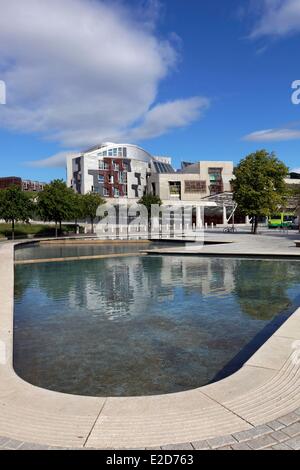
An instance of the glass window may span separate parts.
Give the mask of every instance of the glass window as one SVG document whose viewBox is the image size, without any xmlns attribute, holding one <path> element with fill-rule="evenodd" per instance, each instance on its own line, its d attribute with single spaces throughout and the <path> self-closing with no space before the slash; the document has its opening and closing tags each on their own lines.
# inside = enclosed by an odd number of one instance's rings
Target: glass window
<svg viewBox="0 0 300 470">
<path fill-rule="evenodd" d="M 127 149 L 125 146 L 123 149 L 123 157 L 126 158 L 127 158 Z"/>
<path fill-rule="evenodd" d="M 113 156 L 117 156 L 118 154 L 118 150 L 119 149 L 115 148 L 113 150 Z"/>
<path fill-rule="evenodd" d="M 107 197 L 109 196 L 109 190 L 108 192 L 107 188 L 103 188 L 103 195 Z"/>
<path fill-rule="evenodd" d="M 120 193 L 118 188 L 115 188 L 114 191 L 114 195 L 115 197 L 119 197 Z"/>
<path fill-rule="evenodd" d="M 118 148 L 118 156 L 121 157 L 123 156 L 123 149 L 122 148 Z"/>
<path fill-rule="evenodd" d="M 99 160 L 99 169 L 102 170 L 105 168 L 105 165 L 103 160 Z"/>
<path fill-rule="evenodd" d="M 196 181 L 190 180 L 192 181 L 186 180 L 185 183 L 185 193 L 201 193 L 206 192 L 206 182 L 204 181 Z"/>
<path fill-rule="evenodd" d="M 107 150 L 102 152 L 103 156 L 107 156 Z"/>
<path fill-rule="evenodd" d="M 104 176 L 102 175 L 98 175 L 98 182 L 100 183 L 104 183 Z"/>
<path fill-rule="evenodd" d="M 109 149 L 108 152 L 108 156 L 113 156 L 113 149 Z"/>
</svg>

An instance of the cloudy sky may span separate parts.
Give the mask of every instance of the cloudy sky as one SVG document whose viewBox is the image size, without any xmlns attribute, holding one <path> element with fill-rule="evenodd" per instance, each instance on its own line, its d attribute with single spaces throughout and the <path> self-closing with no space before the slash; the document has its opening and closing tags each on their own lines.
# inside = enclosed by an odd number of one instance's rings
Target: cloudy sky
<svg viewBox="0 0 300 470">
<path fill-rule="evenodd" d="M 291 102 L 292 82 L 300 78 L 299 56 L 300 34 L 300 0 L 155 0 L 0 0 L 0 80 L 5 81 L 7 89 L 7 104 L 0 106 L 0 141 L 1 175 L 15 175 L 45 180 L 64 176 L 64 161 L 66 153 L 91 146 L 102 141 L 131 142 L 140 144 L 154 154 L 173 156 L 176 167 L 182 160 L 221 159 L 238 161 L 241 157 L 258 148 L 273 150 L 292 168 L 300 168 L 300 107 Z"/>
</svg>

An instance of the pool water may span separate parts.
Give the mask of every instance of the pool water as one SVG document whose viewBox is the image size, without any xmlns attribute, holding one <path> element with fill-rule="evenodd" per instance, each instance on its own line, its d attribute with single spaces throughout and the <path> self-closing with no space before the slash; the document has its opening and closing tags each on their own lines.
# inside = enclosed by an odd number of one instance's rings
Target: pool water
<svg viewBox="0 0 300 470">
<path fill-rule="evenodd" d="M 163 394 L 191 389 L 221 378 L 235 371 L 300 304 L 300 262 L 288 260 L 264 260 L 211 258 L 194 256 L 143 256 L 82 261 L 20 265 L 15 266 L 14 368 L 20 376 L 34 385 L 61 392 L 97 396 L 127 396 Z"/>
<path fill-rule="evenodd" d="M 110 254 L 137 253 L 142 250 L 150 249 L 151 244 L 147 243 L 135 243 L 105 244 L 107 243 L 93 244 L 85 243 L 80 245 L 72 244 L 50 244 L 32 245 L 15 251 L 15 260 L 20 261 L 34 259 L 50 259 L 85 256 L 106 255 Z"/>
</svg>

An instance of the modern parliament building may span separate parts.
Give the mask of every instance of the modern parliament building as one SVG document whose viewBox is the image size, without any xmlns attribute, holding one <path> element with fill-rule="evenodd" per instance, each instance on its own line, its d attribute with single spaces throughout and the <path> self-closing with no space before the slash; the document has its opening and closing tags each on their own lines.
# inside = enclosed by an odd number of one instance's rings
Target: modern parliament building
<svg viewBox="0 0 300 470">
<path fill-rule="evenodd" d="M 217 194 L 231 192 L 231 186 L 230 182 L 233 176 L 233 162 L 225 161 L 200 161 L 196 163 L 183 163 L 181 169 L 176 171 L 173 167 L 171 158 L 164 156 L 153 156 L 148 152 L 137 145 L 125 144 L 104 143 L 83 152 L 69 156 L 67 160 L 67 184 L 74 189 L 77 193 L 84 194 L 91 192 L 97 193 L 104 198 L 113 199 L 126 199 L 133 202 L 137 201 L 145 194 L 153 194 L 159 196 L 163 202 L 182 201 L 191 202 L 199 201 Z"/>
</svg>

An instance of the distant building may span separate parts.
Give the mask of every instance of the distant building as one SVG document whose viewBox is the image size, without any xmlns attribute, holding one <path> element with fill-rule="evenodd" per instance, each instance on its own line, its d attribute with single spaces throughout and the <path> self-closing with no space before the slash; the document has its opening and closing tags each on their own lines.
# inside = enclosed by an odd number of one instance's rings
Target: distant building
<svg viewBox="0 0 300 470">
<path fill-rule="evenodd" d="M 23 178 L 15 177 L 4 177 L 0 178 L 0 190 L 6 189 L 12 186 L 16 186 L 20 187 L 23 191 L 30 192 L 39 192 L 43 190 L 46 183 L 36 182 L 38 181 L 26 180 L 21 179 Z"/>
</svg>

